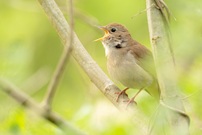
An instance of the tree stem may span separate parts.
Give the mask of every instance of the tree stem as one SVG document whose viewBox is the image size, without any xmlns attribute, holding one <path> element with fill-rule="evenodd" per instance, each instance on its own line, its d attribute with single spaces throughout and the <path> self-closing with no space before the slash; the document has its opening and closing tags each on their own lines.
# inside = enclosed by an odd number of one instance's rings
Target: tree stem
<svg viewBox="0 0 202 135">
<path fill-rule="evenodd" d="M 177 80 L 175 68 L 175 64 L 174 64 L 169 35 L 168 34 L 168 27 L 163 14 L 161 10 L 163 10 L 162 7 L 158 9 L 158 5 L 154 6 L 151 6 L 160 0 L 146 0 L 147 9 L 148 7 L 152 7 L 147 10 L 148 27 L 149 26 L 150 39 L 152 46 L 153 54 L 155 62 L 157 68 L 157 72 L 158 80 L 161 92 L 161 104 L 167 111 L 167 117 L 169 120 L 170 124 L 170 128 L 172 135 L 188 135 L 189 133 L 189 118 L 187 114 L 185 113 L 183 104 L 182 103 L 179 93 L 179 89 L 177 86 Z"/>
</svg>

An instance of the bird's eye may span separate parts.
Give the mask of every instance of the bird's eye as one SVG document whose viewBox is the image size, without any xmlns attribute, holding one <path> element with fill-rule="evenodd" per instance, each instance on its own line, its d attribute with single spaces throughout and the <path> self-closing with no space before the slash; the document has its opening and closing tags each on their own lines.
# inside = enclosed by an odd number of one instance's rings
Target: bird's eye
<svg viewBox="0 0 202 135">
<path fill-rule="evenodd" d="M 112 32 L 116 32 L 116 28 L 112 28 L 111 31 Z"/>
</svg>

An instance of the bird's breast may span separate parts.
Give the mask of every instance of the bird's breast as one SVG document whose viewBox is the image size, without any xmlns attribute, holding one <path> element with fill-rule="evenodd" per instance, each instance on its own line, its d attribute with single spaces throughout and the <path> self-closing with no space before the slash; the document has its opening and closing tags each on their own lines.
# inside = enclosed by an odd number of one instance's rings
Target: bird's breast
<svg viewBox="0 0 202 135">
<path fill-rule="evenodd" d="M 139 66 L 137 61 L 133 55 L 128 52 L 124 53 L 119 50 L 115 51 L 112 52 L 114 53 L 109 53 L 108 57 L 107 65 L 108 71 L 110 75 L 112 78 L 113 79 L 118 81 L 127 87 L 134 88 L 140 88 L 148 86 L 152 83 L 153 79 L 144 69 Z"/>
</svg>

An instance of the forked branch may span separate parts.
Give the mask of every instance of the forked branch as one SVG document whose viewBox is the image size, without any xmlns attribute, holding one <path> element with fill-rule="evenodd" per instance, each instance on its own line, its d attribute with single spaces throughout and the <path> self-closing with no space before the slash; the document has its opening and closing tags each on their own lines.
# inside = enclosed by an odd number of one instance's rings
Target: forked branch
<svg viewBox="0 0 202 135">
<path fill-rule="evenodd" d="M 0 78 L 0 89 L 6 93 L 26 108 L 30 108 L 31 109 L 37 114 L 43 118 L 49 121 L 55 125 L 59 128 L 61 129 L 67 134 L 83 135 L 86 134 L 82 132 L 71 124 L 55 113 L 51 111 L 47 111 L 47 109 L 43 107 L 42 107 L 37 103 L 30 97 L 24 93 L 18 88 L 12 84 L 5 80 Z"/>
</svg>

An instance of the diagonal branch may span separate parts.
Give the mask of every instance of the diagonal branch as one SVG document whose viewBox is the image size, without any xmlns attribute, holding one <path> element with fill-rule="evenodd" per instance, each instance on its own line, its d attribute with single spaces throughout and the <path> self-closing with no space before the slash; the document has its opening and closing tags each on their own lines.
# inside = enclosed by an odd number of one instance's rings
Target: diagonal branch
<svg viewBox="0 0 202 135">
<path fill-rule="evenodd" d="M 118 102 L 116 102 L 116 98 L 117 96 L 116 92 L 120 92 L 120 89 L 113 84 L 113 83 L 106 75 L 97 64 L 91 57 L 85 49 L 79 40 L 76 34 L 74 32 L 74 38 L 72 46 L 72 51 L 71 53 L 74 58 L 83 69 L 89 77 L 90 79 L 101 91 L 115 106 L 121 110 L 125 110 L 125 108 L 127 103 L 122 101 L 128 100 L 129 98 L 125 95 L 126 96 L 121 96 Z M 46 13 L 52 23 L 55 27 L 62 40 L 64 44 L 69 40 L 70 30 L 70 28 L 65 19 L 62 13 L 56 4 L 53 0 L 39 0 L 39 1 Z M 134 104 L 129 105 L 134 109 L 131 110 L 135 110 Z"/>
<path fill-rule="evenodd" d="M 123 102 L 129 100 L 128 96 L 126 95 L 120 97 L 118 103 L 116 100 L 117 94 L 115 93 L 120 92 L 120 89 L 116 86 L 113 83 L 106 75 L 97 64 L 91 57 L 84 48 L 80 41 L 79 40 L 76 34 L 74 32 L 74 38 L 72 46 L 72 51 L 71 53 L 74 58 L 77 62 L 83 69 L 90 79 L 105 96 L 120 110 L 126 111 L 127 102 Z M 70 33 L 70 28 L 62 13 L 58 7 L 54 0 L 39 0 L 40 3 L 46 14 L 56 29 L 62 40 L 64 44 L 68 41 Z M 142 113 L 140 113 L 138 109 L 134 104 L 130 104 L 127 109 L 127 112 L 132 112 L 134 113 L 136 125 L 138 125 L 143 132 L 146 132 L 147 130 L 146 126 L 145 126 L 147 122 L 146 123 L 145 117 L 143 117 Z"/>
<path fill-rule="evenodd" d="M 15 86 L 7 81 L 0 78 L 0 89 L 6 93 L 22 105 L 26 108 L 30 108 L 31 109 L 35 112 L 40 116 L 45 119 L 49 121 L 55 125 L 59 128 L 61 129 L 67 134 L 83 135 L 86 134 L 82 132 L 66 121 L 61 117 L 55 113 L 47 110 L 47 109 L 38 105 L 37 104 L 34 100 L 30 99 L 32 98 L 30 97 L 24 93 Z"/>
</svg>

